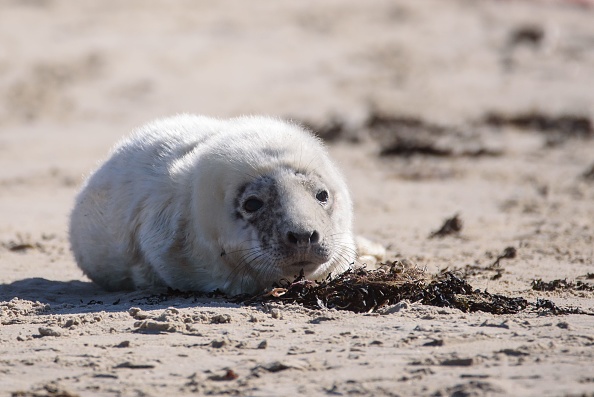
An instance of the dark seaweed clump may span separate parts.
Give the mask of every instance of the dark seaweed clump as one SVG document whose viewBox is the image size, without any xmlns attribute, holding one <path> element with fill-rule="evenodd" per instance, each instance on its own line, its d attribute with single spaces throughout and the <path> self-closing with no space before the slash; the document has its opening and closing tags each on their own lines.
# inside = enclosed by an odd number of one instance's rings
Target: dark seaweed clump
<svg viewBox="0 0 594 397">
<path fill-rule="evenodd" d="M 352 311 L 358 313 L 373 312 L 385 306 L 407 300 L 433 306 L 456 308 L 464 312 L 482 311 L 497 314 L 512 314 L 524 310 L 529 304 L 524 298 L 518 297 L 512 298 L 473 289 L 470 284 L 452 273 L 445 273 L 436 280 L 427 282 L 421 271 L 413 269 L 413 275 L 392 265 L 389 270 L 381 269 L 373 271 L 362 269 L 348 271 L 335 278 L 319 282 L 307 281 L 301 276 L 292 282 L 288 282 L 266 293 L 248 299 L 243 303 L 256 303 L 277 302 L 298 304 L 311 309 L 323 308 Z"/>
<path fill-rule="evenodd" d="M 431 233 L 429 238 L 442 237 L 454 234 L 454 235 L 459 234 L 463 227 L 463 223 L 461 219 L 457 213 L 453 217 L 446 219 L 440 229 Z"/>
<path fill-rule="evenodd" d="M 525 130 L 533 130 L 540 131 L 547 136 L 547 145 L 555 145 L 561 143 L 569 139 L 576 138 L 590 138 L 594 136 L 594 126 L 590 118 L 586 116 L 580 115 L 563 114 L 556 116 L 549 115 L 536 112 L 531 112 L 522 114 L 508 115 L 497 113 L 490 113 L 485 117 L 484 122 L 489 125 L 496 127 L 510 126 Z"/>
<path fill-rule="evenodd" d="M 587 291 L 594 291 L 594 285 L 580 281 L 572 282 L 565 279 L 558 279 L 547 282 L 545 282 L 540 279 L 532 281 L 532 289 L 538 291 L 547 291 L 564 290 Z"/>
<path fill-rule="evenodd" d="M 415 154 L 420 154 L 436 156 L 450 156 L 453 154 L 451 148 L 443 147 L 439 147 L 436 143 L 437 138 L 451 131 L 440 126 L 427 123 L 418 118 L 403 116 L 388 116 L 377 113 L 372 113 L 367 122 L 367 127 L 372 131 L 374 136 L 382 142 L 382 147 L 380 155 L 384 156 L 391 155 L 398 155 L 409 156 Z"/>
<path fill-rule="evenodd" d="M 581 309 L 575 307 L 561 308 L 555 305 L 552 301 L 544 299 L 539 298 L 533 306 L 537 310 L 541 312 L 549 313 L 555 315 L 578 314 L 585 314 L 592 315 L 592 313 L 585 312 Z"/>
<path fill-rule="evenodd" d="M 416 117 L 408 116 L 388 115 L 373 110 L 369 116 L 365 127 L 373 138 L 380 143 L 380 156 L 402 156 L 423 155 L 441 157 L 467 157 L 498 156 L 503 153 L 499 150 L 490 148 L 483 143 L 479 134 L 471 133 L 455 128 L 430 123 Z"/>
</svg>

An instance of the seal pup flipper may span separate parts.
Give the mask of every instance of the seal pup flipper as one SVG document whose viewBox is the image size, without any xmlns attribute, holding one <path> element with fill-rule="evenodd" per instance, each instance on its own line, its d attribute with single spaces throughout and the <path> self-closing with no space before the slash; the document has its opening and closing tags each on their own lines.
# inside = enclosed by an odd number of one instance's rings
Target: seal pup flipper
<svg viewBox="0 0 594 397">
<path fill-rule="evenodd" d="M 358 235 L 355 237 L 355 241 L 357 249 L 357 253 L 358 261 L 360 264 L 365 266 L 369 269 L 374 269 L 378 267 L 386 258 L 386 248 L 382 245 L 376 242 L 370 240 L 362 236 Z"/>
</svg>

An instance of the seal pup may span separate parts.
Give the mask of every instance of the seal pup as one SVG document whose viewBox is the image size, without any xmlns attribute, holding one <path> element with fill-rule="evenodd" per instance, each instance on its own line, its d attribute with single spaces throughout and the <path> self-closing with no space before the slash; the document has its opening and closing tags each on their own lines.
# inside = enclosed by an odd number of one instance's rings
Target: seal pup
<svg viewBox="0 0 594 397">
<path fill-rule="evenodd" d="M 187 291 L 211 291 L 218 289 L 228 294 L 255 293 L 284 278 L 290 280 L 302 271 L 306 278 L 319 280 L 345 271 L 351 267 L 357 256 L 355 239 L 352 233 L 352 201 L 344 179 L 329 157 L 321 141 L 298 125 L 266 117 L 242 117 L 225 120 L 193 115 L 180 115 L 148 123 L 118 144 L 109 157 L 86 181 L 77 197 L 71 216 L 69 231 L 71 246 L 78 265 L 90 279 L 109 290 L 141 289 L 165 287 Z"/>
</svg>

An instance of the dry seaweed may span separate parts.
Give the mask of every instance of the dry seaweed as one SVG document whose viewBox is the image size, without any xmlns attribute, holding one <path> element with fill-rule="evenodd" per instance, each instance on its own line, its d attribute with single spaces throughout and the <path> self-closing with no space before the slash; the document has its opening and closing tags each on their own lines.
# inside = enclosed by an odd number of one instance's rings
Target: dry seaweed
<svg viewBox="0 0 594 397">
<path fill-rule="evenodd" d="M 431 233 L 429 238 L 439 237 L 443 237 L 448 235 L 457 234 L 462 230 L 463 223 L 458 214 L 455 214 L 453 217 L 446 219 L 440 229 Z"/>
<path fill-rule="evenodd" d="M 326 141 L 348 140 L 356 142 L 370 136 L 380 145 L 380 156 L 411 156 L 418 155 L 438 157 L 472 157 L 499 156 L 505 153 L 503 149 L 487 139 L 492 135 L 493 128 L 514 127 L 523 130 L 539 131 L 543 133 L 547 145 L 551 146 L 559 144 L 569 139 L 594 137 L 594 124 L 588 115 L 572 114 L 563 114 L 553 115 L 535 111 L 510 114 L 499 112 L 489 112 L 471 128 L 449 125 L 440 125 L 416 116 L 387 113 L 371 108 L 364 123 L 354 122 L 339 114 L 333 115 L 317 121 L 288 118 L 311 130 Z M 512 40 L 517 43 L 532 43 L 536 46 L 542 39 L 542 31 L 537 27 L 526 27 L 515 31 Z"/>
<path fill-rule="evenodd" d="M 495 267 L 499 266 L 501 260 L 504 259 L 512 259 L 516 257 L 517 253 L 517 251 L 515 247 L 509 246 L 510 247 L 506 247 L 501 255 L 499 255 L 491 266 L 492 268 Z"/>
<path fill-rule="evenodd" d="M 594 136 L 594 127 L 590 118 L 585 116 L 565 114 L 557 116 L 553 116 L 536 112 L 508 115 L 497 113 L 490 113 L 485 118 L 485 123 L 496 127 L 511 126 L 521 129 L 541 131 L 550 135 L 555 134 L 560 136 L 555 136 L 556 140 L 562 140 L 570 138 L 586 138 Z"/>
<path fill-rule="evenodd" d="M 514 47 L 520 45 L 527 45 L 536 47 L 540 45 L 545 37 L 545 33 L 544 29 L 540 26 L 536 25 L 523 25 L 525 26 L 520 26 L 515 29 L 510 33 L 509 42 L 509 47 Z"/>
<path fill-rule="evenodd" d="M 532 289 L 538 291 L 547 291 L 564 290 L 587 291 L 594 291 L 594 285 L 580 281 L 572 282 L 565 279 L 558 279 L 547 282 L 542 281 L 541 279 L 537 279 L 532 281 Z"/>
<path fill-rule="evenodd" d="M 441 147 L 435 143 L 438 137 L 444 135 L 447 131 L 443 127 L 427 123 L 418 118 L 402 116 L 403 117 L 381 115 L 377 113 L 372 113 L 367 123 L 367 127 L 372 131 L 372 136 L 379 140 L 382 147 L 380 153 L 382 156 L 391 155 L 400 155 L 409 156 L 413 154 L 422 154 L 436 156 L 448 156 L 452 155 L 452 149 L 445 147 Z"/>
<path fill-rule="evenodd" d="M 301 276 L 292 282 L 287 282 L 265 293 L 243 301 L 245 303 L 260 303 L 275 302 L 300 304 L 311 309 L 323 308 L 352 311 L 358 313 L 374 312 L 380 308 L 406 300 L 434 306 L 456 308 L 465 312 L 483 311 L 498 314 L 507 314 L 516 313 L 526 308 L 528 304 L 526 300 L 520 297 L 512 298 L 473 289 L 467 282 L 451 273 L 445 273 L 439 279 L 428 282 L 423 272 L 418 269 L 401 269 L 396 262 L 386 268 L 371 271 L 363 269 L 351 270 L 344 273 L 335 278 L 317 282 L 306 280 Z"/>
<path fill-rule="evenodd" d="M 26 250 L 35 248 L 35 246 L 31 244 L 27 243 L 9 243 L 8 248 L 10 251 L 17 252 L 26 251 Z"/>
<path fill-rule="evenodd" d="M 497 156 L 502 154 L 501 150 L 489 147 L 484 143 L 481 135 L 474 131 L 461 129 L 449 126 L 443 126 L 427 122 L 417 117 L 392 115 L 383 114 L 377 111 L 371 111 L 365 126 L 371 136 L 380 143 L 380 155 L 385 156 L 396 155 L 400 156 L 423 155 L 442 157 L 457 156 L 471 157 L 488 156 Z"/>
<path fill-rule="evenodd" d="M 594 315 L 591 313 L 585 312 L 579 308 L 571 307 L 565 308 L 561 308 L 555 305 L 552 301 L 538 298 L 534 306 L 535 309 L 541 312 L 556 315 L 577 314 L 581 314 Z"/>
<path fill-rule="evenodd" d="M 399 262 L 389 263 L 377 270 L 368 270 L 364 269 L 350 270 L 334 278 L 318 282 L 307 280 L 301 274 L 292 282 L 287 281 L 262 294 L 251 297 L 236 297 L 233 301 L 237 303 L 252 304 L 259 304 L 272 302 L 298 304 L 311 309 L 326 309 L 346 310 L 358 313 L 369 313 L 404 300 L 440 307 L 456 308 L 464 312 L 473 312 L 480 311 L 495 314 L 513 314 L 529 309 L 544 315 L 583 314 L 592 315 L 594 314 L 575 307 L 559 307 L 551 301 L 540 299 L 532 303 L 521 297 L 509 297 L 475 289 L 465 280 L 450 272 L 443 272 L 430 281 L 424 272 L 417 268 L 405 267 Z"/>
</svg>

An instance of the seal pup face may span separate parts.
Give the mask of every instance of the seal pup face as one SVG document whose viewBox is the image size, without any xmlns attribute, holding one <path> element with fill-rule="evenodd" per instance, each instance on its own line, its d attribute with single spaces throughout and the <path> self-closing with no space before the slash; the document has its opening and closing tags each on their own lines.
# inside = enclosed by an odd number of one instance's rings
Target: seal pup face
<svg viewBox="0 0 594 397">
<path fill-rule="evenodd" d="M 188 217 L 192 230 L 192 255 L 195 259 L 195 289 L 210 290 L 217 288 L 229 294 L 251 293 L 260 291 L 283 279 L 292 280 L 303 271 L 306 278 L 320 280 L 331 274 L 338 274 L 349 269 L 356 256 L 356 249 L 352 232 L 352 204 L 346 183 L 338 170 L 331 161 L 321 141 L 298 125 L 264 117 L 242 117 L 222 123 L 219 130 L 204 147 L 198 147 L 195 153 L 197 160 L 190 162 L 188 172 L 191 189 L 191 212 Z"/>
<path fill-rule="evenodd" d="M 336 212 L 345 211 L 340 207 L 347 204 L 346 198 L 326 183 L 322 177 L 316 173 L 297 170 L 287 167 L 251 180 L 238 188 L 233 205 L 234 222 L 243 232 L 242 248 L 224 253 L 233 262 L 232 283 L 253 284 L 259 288 L 269 287 L 273 282 L 285 279 L 291 280 L 302 271 L 307 278 L 320 280 L 332 272 L 346 270 L 352 261 L 354 251 L 351 247 L 349 226 L 343 224 L 350 220 L 344 219 Z"/>
</svg>

